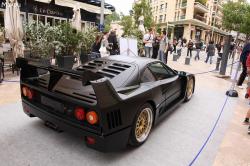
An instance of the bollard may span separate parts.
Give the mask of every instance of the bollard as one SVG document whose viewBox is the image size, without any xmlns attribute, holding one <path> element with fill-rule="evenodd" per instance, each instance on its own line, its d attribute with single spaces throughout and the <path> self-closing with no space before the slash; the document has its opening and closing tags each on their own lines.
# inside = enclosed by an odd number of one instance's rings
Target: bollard
<svg viewBox="0 0 250 166">
<path fill-rule="evenodd" d="M 190 65 L 191 58 L 188 56 L 185 58 L 185 65 Z"/>
<path fill-rule="evenodd" d="M 221 60 L 221 57 L 217 57 L 216 68 L 216 69 L 214 70 L 219 71 L 220 64 Z"/>
<path fill-rule="evenodd" d="M 173 56 L 173 61 L 177 61 L 178 59 L 179 58 L 177 53 L 174 53 Z"/>
</svg>

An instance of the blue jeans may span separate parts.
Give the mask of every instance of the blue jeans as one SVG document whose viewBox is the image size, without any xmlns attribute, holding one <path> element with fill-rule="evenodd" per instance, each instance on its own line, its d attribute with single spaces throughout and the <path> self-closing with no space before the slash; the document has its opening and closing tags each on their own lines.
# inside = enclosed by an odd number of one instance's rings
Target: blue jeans
<svg viewBox="0 0 250 166">
<path fill-rule="evenodd" d="M 208 54 L 205 62 L 207 63 L 210 58 L 210 64 L 212 64 L 212 60 L 213 56 L 208 56 Z"/>
<path fill-rule="evenodd" d="M 196 49 L 196 53 L 197 52 L 195 57 L 195 61 L 196 59 L 200 60 L 199 53 L 200 55 L 200 49 Z"/>
<path fill-rule="evenodd" d="M 165 54 L 163 50 L 159 50 L 158 56 L 159 54 L 159 60 L 166 64 L 166 58 Z"/>
<path fill-rule="evenodd" d="M 153 47 L 144 47 L 145 52 L 145 56 L 149 58 L 151 58 L 153 54 Z"/>
</svg>

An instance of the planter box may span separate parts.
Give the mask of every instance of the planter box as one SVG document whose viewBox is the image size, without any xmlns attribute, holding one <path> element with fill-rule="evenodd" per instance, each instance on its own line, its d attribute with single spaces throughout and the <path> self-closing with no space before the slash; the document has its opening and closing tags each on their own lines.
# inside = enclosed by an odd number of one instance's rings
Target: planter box
<svg viewBox="0 0 250 166">
<path fill-rule="evenodd" d="M 56 58 L 57 64 L 59 68 L 70 69 L 72 69 L 74 62 L 74 56 L 57 56 Z"/>
</svg>

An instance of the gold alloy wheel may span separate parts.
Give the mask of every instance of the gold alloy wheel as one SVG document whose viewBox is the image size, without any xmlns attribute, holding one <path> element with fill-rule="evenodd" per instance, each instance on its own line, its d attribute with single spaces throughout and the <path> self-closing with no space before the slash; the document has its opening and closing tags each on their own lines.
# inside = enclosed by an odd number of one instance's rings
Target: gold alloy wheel
<svg viewBox="0 0 250 166">
<path fill-rule="evenodd" d="M 192 95 L 193 95 L 194 81 L 192 78 L 188 80 L 187 88 L 187 92 L 186 92 L 187 94 L 187 98 L 188 100 L 191 99 Z"/>
<path fill-rule="evenodd" d="M 138 117 L 136 124 L 135 132 L 136 140 L 141 143 L 142 142 L 144 142 L 147 138 L 150 132 L 152 126 L 153 118 L 152 110 L 150 108 L 147 108 L 143 109 L 143 110 Z"/>
</svg>

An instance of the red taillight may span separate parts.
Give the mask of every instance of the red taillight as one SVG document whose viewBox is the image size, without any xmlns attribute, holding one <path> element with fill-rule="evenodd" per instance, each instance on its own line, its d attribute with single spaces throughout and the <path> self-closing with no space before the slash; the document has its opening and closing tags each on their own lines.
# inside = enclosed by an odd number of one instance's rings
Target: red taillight
<svg viewBox="0 0 250 166">
<path fill-rule="evenodd" d="M 98 120 L 98 116 L 96 112 L 95 111 L 91 111 L 87 113 L 86 118 L 88 122 L 88 123 L 92 125 L 97 124 Z"/>
<path fill-rule="evenodd" d="M 34 97 L 34 91 L 31 89 L 25 86 L 22 87 L 22 92 L 23 96 L 29 98 L 27 99 L 32 100 Z"/>
<path fill-rule="evenodd" d="M 78 107 L 77 109 L 76 107 L 74 114 L 76 119 L 80 121 L 84 120 L 85 118 L 85 110 L 82 108 Z"/>
<path fill-rule="evenodd" d="M 27 95 L 28 99 L 32 100 L 34 96 L 34 91 L 31 89 L 29 89 Z"/>
<path fill-rule="evenodd" d="M 92 137 L 86 137 L 86 140 L 87 144 L 92 145 L 96 143 L 95 139 Z"/>
</svg>

